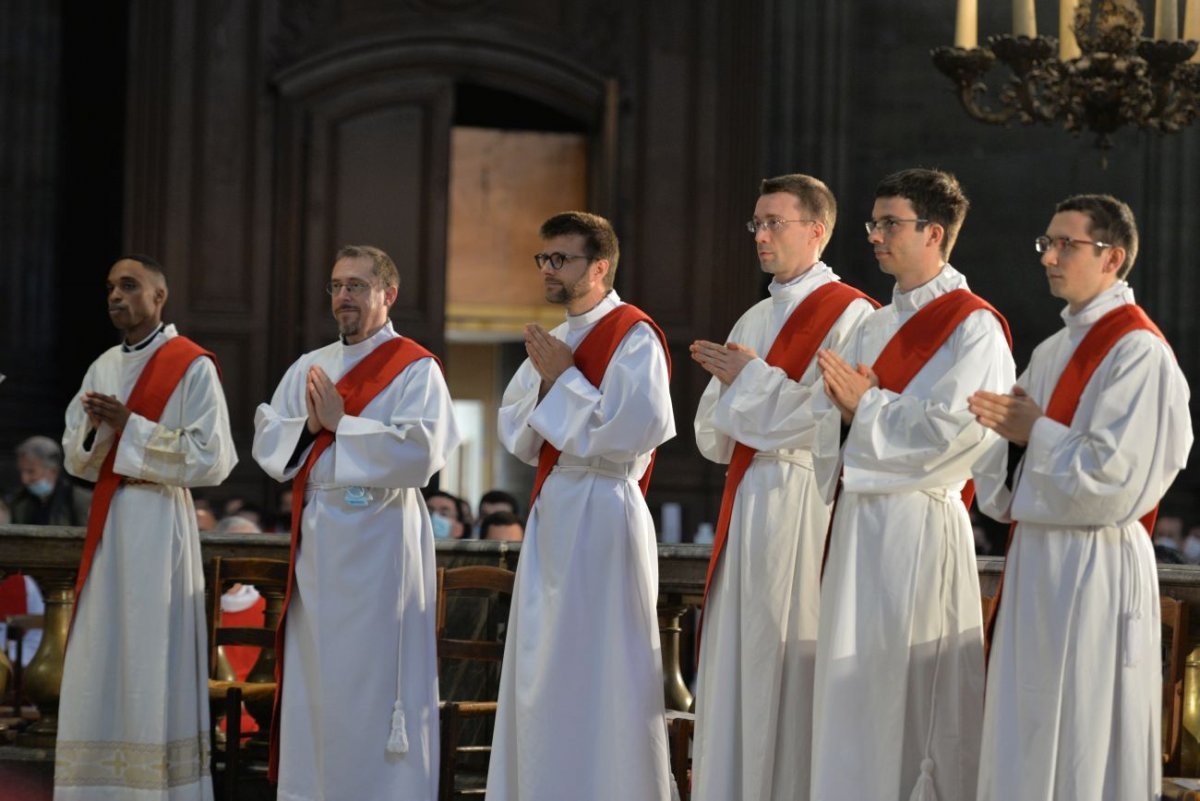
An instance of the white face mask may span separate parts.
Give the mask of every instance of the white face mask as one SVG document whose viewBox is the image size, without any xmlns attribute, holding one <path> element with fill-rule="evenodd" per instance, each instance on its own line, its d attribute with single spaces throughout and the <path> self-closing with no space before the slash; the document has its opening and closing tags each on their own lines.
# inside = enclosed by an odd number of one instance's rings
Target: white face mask
<svg viewBox="0 0 1200 801">
<path fill-rule="evenodd" d="M 430 516 L 435 539 L 450 539 L 453 525 L 451 520 L 439 513 L 433 513 Z"/>
<path fill-rule="evenodd" d="M 1200 563 L 1200 537 L 1189 535 L 1184 543 L 1183 550 L 1184 555 L 1188 562 L 1196 563 Z"/>
<path fill-rule="evenodd" d="M 54 483 L 45 478 L 40 478 L 25 487 L 28 491 L 39 499 L 44 499 L 52 493 L 54 488 Z"/>
</svg>

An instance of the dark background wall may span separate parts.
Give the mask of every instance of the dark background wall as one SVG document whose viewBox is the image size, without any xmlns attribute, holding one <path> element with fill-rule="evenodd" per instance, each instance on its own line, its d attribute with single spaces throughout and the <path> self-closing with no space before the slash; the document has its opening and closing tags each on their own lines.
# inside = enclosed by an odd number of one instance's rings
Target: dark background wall
<svg viewBox="0 0 1200 801">
<path fill-rule="evenodd" d="M 322 286 L 336 245 L 353 240 L 377 241 L 397 258 L 406 288 L 393 316 L 399 329 L 442 351 L 449 126 L 459 120 L 511 126 L 514 116 L 536 115 L 545 129 L 583 131 L 590 137 L 590 205 L 613 219 L 623 242 L 619 291 L 657 317 L 671 339 L 679 437 L 662 450 L 651 500 L 683 503 L 685 532 L 715 517 L 724 470 L 697 457 L 689 426 L 706 376 L 686 358 L 693 338 L 720 338 L 766 286 L 741 223 L 750 215 L 761 177 L 798 170 L 825 178 L 840 199 L 840 221 L 826 258 L 843 277 L 886 301 L 892 287 L 875 265 L 860 228 L 880 176 L 904 166 L 938 166 L 958 174 L 974 204 L 952 260 L 1013 322 L 1018 365 L 1060 322 L 1031 245 L 1062 196 L 1083 191 L 1109 191 L 1129 201 L 1142 224 L 1143 248 L 1131 280 L 1141 302 L 1165 330 L 1193 385 L 1200 379 L 1200 352 L 1194 310 L 1199 302 L 1200 127 L 1167 139 L 1131 131 L 1119 135 L 1106 170 L 1091 143 L 1056 130 L 994 129 L 967 119 L 927 51 L 953 39 L 953 4 L 947 0 L 741 0 L 172 0 L 10 0 L 0 5 L 0 270 L 4 285 L 0 356 L 0 455 L 29 433 L 61 433 L 61 411 L 91 360 L 115 339 L 103 311 L 102 285 L 110 263 L 123 250 L 153 253 L 168 267 L 172 294 L 167 317 L 219 356 L 242 462 L 223 491 L 265 498 L 272 490 L 250 458 L 253 411 L 297 353 L 332 337 Z M 1168 505 L 1197 520 L 1197 470 L 1178 480 Z M 1009 10 L 984 7 L 980 36 L 1007 29 Z M 1 457 L 0 486 L 16 485 L 11 460 Z M 1053 32 L 1057 10 L 1043 3 L 1040 29 Z"/>
</svg>

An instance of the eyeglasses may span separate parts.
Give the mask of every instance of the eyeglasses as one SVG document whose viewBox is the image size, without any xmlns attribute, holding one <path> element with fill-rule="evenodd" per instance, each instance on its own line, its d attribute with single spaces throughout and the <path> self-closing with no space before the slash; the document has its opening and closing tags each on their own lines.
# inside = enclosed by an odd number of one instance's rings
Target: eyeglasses
<svg viewBox="0 0 1200 801">
<path fill-rule="evenodd" d="M 358 297 L 372 289 L 373 285 L 361 281 L 353 280 L 348 282 L 334 281 L 330 281 L 326 286 L 326 290 L 329 295 L 336 297 L 344 289 L 352 296 Z"/>
<path fill-rule="evenodd" d="M 921 225 L 931 222 L 927 219 L 923 218 L 904 219 L 889 217 L 886 217 L 875 220 L 869 220 L 864 223 L 866 231 L 869 236 L 878 231 L 885 237 L 890 235 L 899 224 L 912 222 Z"/>
<path fill-rule="evenodd" d="M 1034 244 L 1036 252 L 1044 254 L 1053 249 L 1062 252 L 1074 244 L 1091 245 L 1101 249 L 1114 247 L 1114 245 L 1099 241 L 1072 239 L 1068 237 L 1051 237 L 1043 235 L 1036 238 Z"/>
<path fill-rule="evenodd" d="M 753 234 L 757 234 L 760 230 L 764 230 L 774 234 L 783 228 L 784 225 L 791 223 L 815 223 L 817 220 L 805 219 L 790 220 L 774 218 L 761 221 L 755 220 L 746 221 L 745 225 L 748 231 Z"/>
<path fill-rule="evenodd" d="M 541 270 L 548 264 L 553 270 L 558 271 L 562 269 L 567 262 L 580 259 L 591 261 L 591 257 L 584 255 L 571 255 L 558 252 L 551 253 L 539 253 L 534 255 L 534 259 L 538 269 Z"/>
</svg>

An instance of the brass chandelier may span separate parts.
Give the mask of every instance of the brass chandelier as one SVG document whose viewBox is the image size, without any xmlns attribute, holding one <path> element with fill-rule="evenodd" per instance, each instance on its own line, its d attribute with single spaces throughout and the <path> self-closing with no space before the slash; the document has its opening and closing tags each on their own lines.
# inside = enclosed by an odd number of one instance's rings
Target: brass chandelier
<svg viewBox="0 0 1200 801">
<path fill-rule="evenodd" d="M 934 65 L 957 85 L 959 99 L 970 117 L 989 124 L 1060 124 L 1073 134 L 1088 130 L 1096 135 L 1095 145 L 1105 151 L 1112 146 L 1112 134 L 1128 125 L 1164 133 L 1178 132 L 1200 116 L 1200 59 L 1197 41 L 1177 39 L 1175 0 L 1159 0 L 1155 39 L 1143 38 L 1144 17 L 1134 0 L 1062 0 L 1060 38 L 1035 35 L 1032 0 L 1018 0 L 1014 7 L 1014 34 L 988 36 L 986 46 L 975 47 L 975 0 L 959 0 L 955 47 L 938 47 L 931 52 Z M 997 90 L 990 89 L 983 79 L 998 60 L 1012 71 Z M 1189 0 L 1184 33 L 1200 38 L 1192 29 L 1200 27 L 1200 2 Z"/>
</svg>

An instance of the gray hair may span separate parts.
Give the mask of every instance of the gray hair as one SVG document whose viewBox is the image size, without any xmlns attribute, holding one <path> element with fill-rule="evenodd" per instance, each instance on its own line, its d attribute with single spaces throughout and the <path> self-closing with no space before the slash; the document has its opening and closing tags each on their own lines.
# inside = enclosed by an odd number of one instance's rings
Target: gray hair
<svg viewBox="0 0 1200 801">
<path fill-rule="evenodd" d="M 63 459 L 63 452 L 59 443 L 48 437 L 39 435 L 28 438 L 19 444 L 15 450 L 17 458 L 30 457 L 38 460 L 45 466 L 51 468 L 61 468 Z"/>
</svg>

